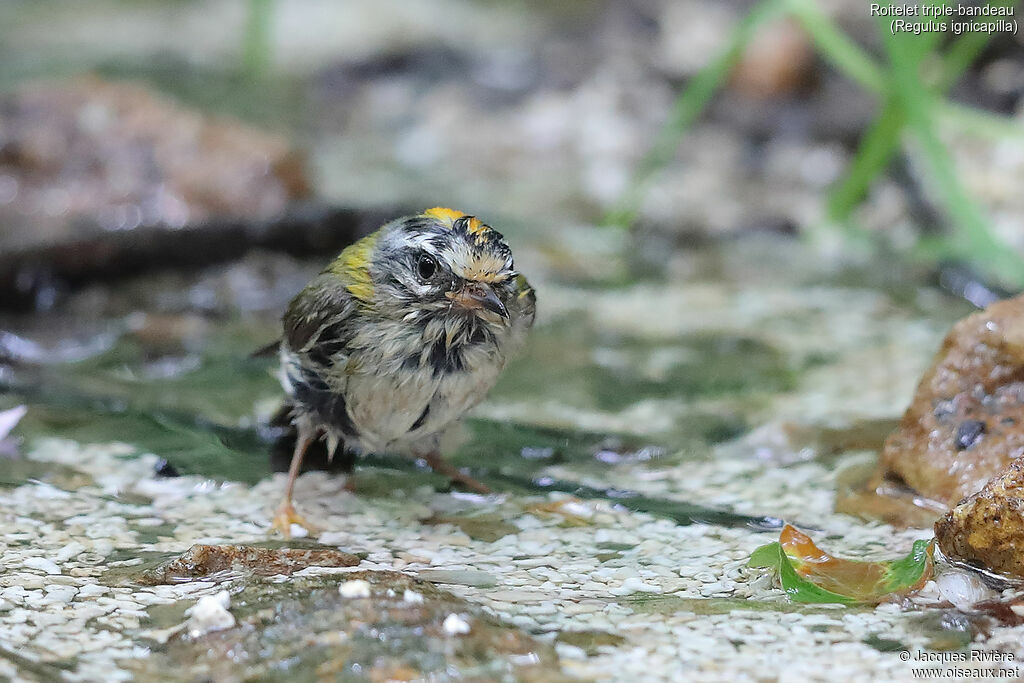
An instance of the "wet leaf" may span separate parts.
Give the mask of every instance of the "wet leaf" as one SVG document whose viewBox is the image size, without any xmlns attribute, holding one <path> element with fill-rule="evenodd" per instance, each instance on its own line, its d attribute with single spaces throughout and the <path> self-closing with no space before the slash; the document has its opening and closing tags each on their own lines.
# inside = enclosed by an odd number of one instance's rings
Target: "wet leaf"
<svg viewBox="0 0 1024 683">
<path fill-rule="evenodd" d="M 932 577 L 934 541 L 916 540 L 911 551 L 905 558 L 886 562 L 864 562 L 833 557 L 816 546 L 810 538 L 790 525 L 786 525 L 780 535 L 780 540 L 760 547 L 752 553 L 748 566 L 770 568 L 777 574 L 783 589 L 792 601 L 805 603 L 874 604 L 918 591 Z"/>
</svg>

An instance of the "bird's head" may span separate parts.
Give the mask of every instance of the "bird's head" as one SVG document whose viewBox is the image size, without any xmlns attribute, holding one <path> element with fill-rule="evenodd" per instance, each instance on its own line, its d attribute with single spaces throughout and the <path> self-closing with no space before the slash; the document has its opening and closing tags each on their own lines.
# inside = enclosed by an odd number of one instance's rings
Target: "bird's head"
<svg viewBox="0 0 1024 683">
<path fill-rule="evenodd" d="M 369 308 L 389 318 L 423 322 L 439 316 L 456 321 L 478 319 L 492 326 L 509 326 L 511 309 L 518 293 L 517 278 L 510 249 L 501 234 L 475 217 L 450 209 L 438 207 L 426 210 L 421 214 L 399 218 L 347 249 L 329 269 L 341 277 L 352 294 Z"/>
</svg>

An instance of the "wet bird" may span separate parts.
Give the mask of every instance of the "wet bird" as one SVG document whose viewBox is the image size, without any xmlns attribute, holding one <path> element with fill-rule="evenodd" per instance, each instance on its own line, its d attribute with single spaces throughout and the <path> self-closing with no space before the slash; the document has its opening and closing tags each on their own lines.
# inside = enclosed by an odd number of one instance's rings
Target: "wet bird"
<svg viewBox="0 0 1024 683">
<path fill-rule="evenodd" d="M 535 291 L 515 268 L 511 251 L 501 234 L 475 217 L 439 207 L 389 222 L 375 232 L 348 247 L 292 300 L 283 318 L 284 334 L 280 344 L 281 382 L 290 400 L 290 419 L 298 431 L 284 498 L 276 513 L 273 526 L 287 536 L 293 523 L 312 528 L 292 507 L 293 488 L 306 450 L 317 439 L 324 438 L 330 457 L 339 449 L 352 453 L 398 453 L 424 459 L 431 468 L 481 493 L 488 489 L 441 459 L 439 449 L 440 433 L 484 398 L 510 357 L 521 347 L 535 316 Z"/>
</svg>

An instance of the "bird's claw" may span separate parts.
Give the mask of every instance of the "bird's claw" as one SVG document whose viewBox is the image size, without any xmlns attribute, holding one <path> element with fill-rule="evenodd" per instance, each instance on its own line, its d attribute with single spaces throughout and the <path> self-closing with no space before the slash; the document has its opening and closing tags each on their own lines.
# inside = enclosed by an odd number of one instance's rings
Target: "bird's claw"
<svg viewBox="0 0 1024 683">
<path fill-rule="evenodd" d="M 278 508 L 272 522 L 271 528 L 279 532 L 286 539 L 291 538 L 291 526 L 295 524 L 305 529 L 309 535 L 316 535 L 320 532 L 319 528 L 305 520 L 305 518 L 298 513 L 290 502 L 283 502 Z"/>
<path fill-rule="evenodd" d="M 426 456 L 426 461 L 433 471 L 444 476 L 448 477 L 450 481 L 456 482 L 476 493 L 483 494 L 488 494 L 492 493 L 492 489 L 482 482 L 463 472 L 453 465 L 443 460 L 438 453 L 433 453 Z"/>
</svg>

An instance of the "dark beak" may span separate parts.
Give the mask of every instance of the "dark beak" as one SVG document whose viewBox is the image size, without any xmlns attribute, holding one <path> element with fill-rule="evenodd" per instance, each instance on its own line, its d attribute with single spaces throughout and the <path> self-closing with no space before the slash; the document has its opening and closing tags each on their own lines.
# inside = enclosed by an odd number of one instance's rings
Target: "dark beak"
<svg viewBox="0 0 1024 683">
<path fill-rule="evenodd" d="M 456 303 L 467 309 L 482 309 L 495 314 L 507 320 L 509 316 L 507 309 L 490 286 L 484 283 L 476 282 L 467 282 L 462 289 L 451 297 Z"/>
</svg>

